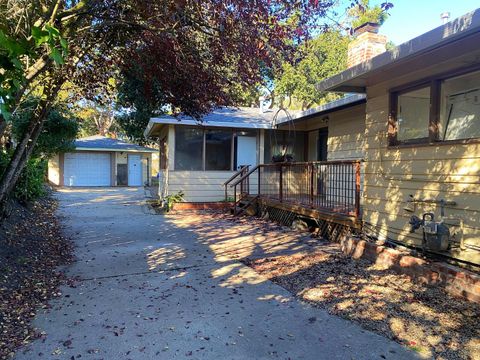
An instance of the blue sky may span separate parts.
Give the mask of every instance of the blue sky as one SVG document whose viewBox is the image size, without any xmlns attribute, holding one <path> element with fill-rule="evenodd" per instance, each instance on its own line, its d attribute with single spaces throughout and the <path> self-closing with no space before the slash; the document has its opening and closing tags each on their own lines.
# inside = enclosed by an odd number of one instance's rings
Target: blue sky
<svg viewBox="0 0 480 360">
<path fill-rule="evenodd" d="M 451 20 L 480 7 L 480 0 L 475 0 L 388 0 L 395 5 L 389 12 L 390 16 L 379 31 L 386 36 L 397 45 L 407 41 L 441 25 L 440 13 L 447 11 L 451 13 Z M 380 0 L 371 0 L 371 4 L 378 4 L 384 1 Z"/>
</svg>

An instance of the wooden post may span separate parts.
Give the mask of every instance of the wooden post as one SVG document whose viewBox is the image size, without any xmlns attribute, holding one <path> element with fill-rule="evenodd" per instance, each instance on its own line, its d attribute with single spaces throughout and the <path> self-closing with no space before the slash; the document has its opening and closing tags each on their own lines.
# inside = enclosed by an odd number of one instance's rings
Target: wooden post
<svg viewBox="0 0 480 360">
<path fill-rule="evenodd" d="M 355 215 L 358 220 L 360 217 L 360 195 L 361 175 L 361 166 L 360 162 L 356 162 L 355 165 Z"/>
<path fill-rule="evenodd" d="M 314 176 L 315 166 L 312 162 L 308 168 L 310 168 L 310 204 L 313 209 L 314 206 Z"/>
<path fill-rule="evenodd" d="M 257 194 L 259 198 L 261 194 L 261 167 L 260 165 L 257 169 L 258 173 L 258 190 Z"/>
<path fill-rule="evenodd" d="M 282 202 L 283 200 L 283 166 L 281 163 L 279 166 L 279 201 Z"/>
</svg>

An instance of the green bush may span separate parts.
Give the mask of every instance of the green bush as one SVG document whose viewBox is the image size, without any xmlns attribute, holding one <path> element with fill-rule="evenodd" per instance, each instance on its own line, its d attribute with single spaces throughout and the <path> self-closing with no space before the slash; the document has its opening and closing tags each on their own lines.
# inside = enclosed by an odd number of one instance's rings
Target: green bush
<svg viewBox="0 0 480 360">
<path fill-rule="evenodd" d="M 20 176 L 13 192 L 13 197 L 22 202 L 27 202 L 38 198 L 45 194 L 45 186 L 44 186 L 47 167 L 47 161 L 40 158 L 31 158 L 27 163 Z M 0 174 L 4 172 L 12 155 L 6 152 L 0 152 Z"/>
</svg>

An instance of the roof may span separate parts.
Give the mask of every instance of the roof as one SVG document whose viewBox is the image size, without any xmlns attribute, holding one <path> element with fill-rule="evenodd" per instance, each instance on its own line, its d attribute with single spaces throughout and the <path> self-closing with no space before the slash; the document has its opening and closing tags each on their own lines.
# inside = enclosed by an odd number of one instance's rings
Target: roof
<svg viewBox="0 0 480 360">
<path fill-rule="evenodd" d="M 434 51 L 450 43 L 458 41 L 469 36 L 480 32 L 480 9 L 478 9 L 419 36 L 407 42 L 400 45 L 392 51 L 385 52 L 375 57 L 368 61 L 361 63 L 346 70 L 317 84 L 317 90 L 322 91 L 359 92 L 365 92 L 369 77 L 377 74 L 385 76 L 385 72 L 400 64 L 407 64 L 409 60 L 430 53 L 433 58 L 429 60 L 438 61 L 438 57 L 435 57 Z M 450 51 L 448 55 L 452 57 L 458 55 L 456 51 Z"/>
<path fill-rule="evenodd" d="M 191 125 L 199 125 L 213 127 L 257 129 L 271 129 L 273 121 L 276 115 L 279 120 L 287 115 L 283 112 L 279 112 L 278 109 L 272 109 L 262 112 L 259 108 L 239 107 L 222 107 L 214 110 L 203 117 L 202 121 L 199 121 L 194 118 L 187 116 L 181 116 L 175 117 L 167 115 L 151 118 L 149 123 L 144 133 L 148 137 L 151 133 L 152 128 L 157 124 L 171 124 L 184 126 Z"/>
<path fill-rule="evenodd" d="M 362 103 L 366 102 L 366 95 L 362 94 L 349 94 L 341 98 L 308 110 L 302 111 L 297 112 L 290 115 L 290 118 L 283 118 L 277 123 L 280 124 L 291 121 L 305 120 L 309 118 L 318 116 L 336 111 L 352 106 Z"/>
<path fill-rule="evenodd" d="M 92 151 L 96 151 L 100 150 L 105 151 L 113 151 L 136 152 L 156 152 L 157 150 L 151 148 L 145 147 L 135 144 L 125 142 L 118 139 L 109 138 L 103 136 L 98 135 L 94 136 L 86 137 L 75 140 L 74 145 L 76 150 Z"/>
</svg>

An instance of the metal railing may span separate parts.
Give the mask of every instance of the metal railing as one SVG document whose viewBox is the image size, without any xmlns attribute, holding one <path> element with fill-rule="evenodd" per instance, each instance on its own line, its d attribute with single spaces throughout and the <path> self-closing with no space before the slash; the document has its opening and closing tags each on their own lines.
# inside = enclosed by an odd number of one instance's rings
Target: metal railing
<svg viewBox="0 0 480 360">
<path fill-rule="evenodd" d="M 248 195 L 254 195 L 264 199 L 268 199 L 284 203 L 295 204 L 307 208 L 354 216 L 360 219 L 360 195 L 361 173 L 361 161 L 351 161 L 303 162 L 267 164 L 258 165 L 238 178 L 229 185 L 234 188 L 234 199 L 237 203 L 237 186 L 240 186 L 240 199 Z M 255 179 L 257 183 L 251 187 L 250 179 Z"/>
<path fill-rule="evenodd" d="M 240 165 L 238 171 L 234 174 L 223 184 L 225 191 L 225 200 L 227 203 L 228 199 L 228 188 L 231 183 L 236 179 L 240 177 L 244 179 L 239 183 L 240 187 L 240 194 L 244 194 L 248 193 L 249 185 L 249 179 L 244 177 L 249 171 L 249 165 Z M 237 190 L 236 185 L 234 189 L 234 193 L 235 203 L 236 201 L 236 196 Z"/>
</svg>

